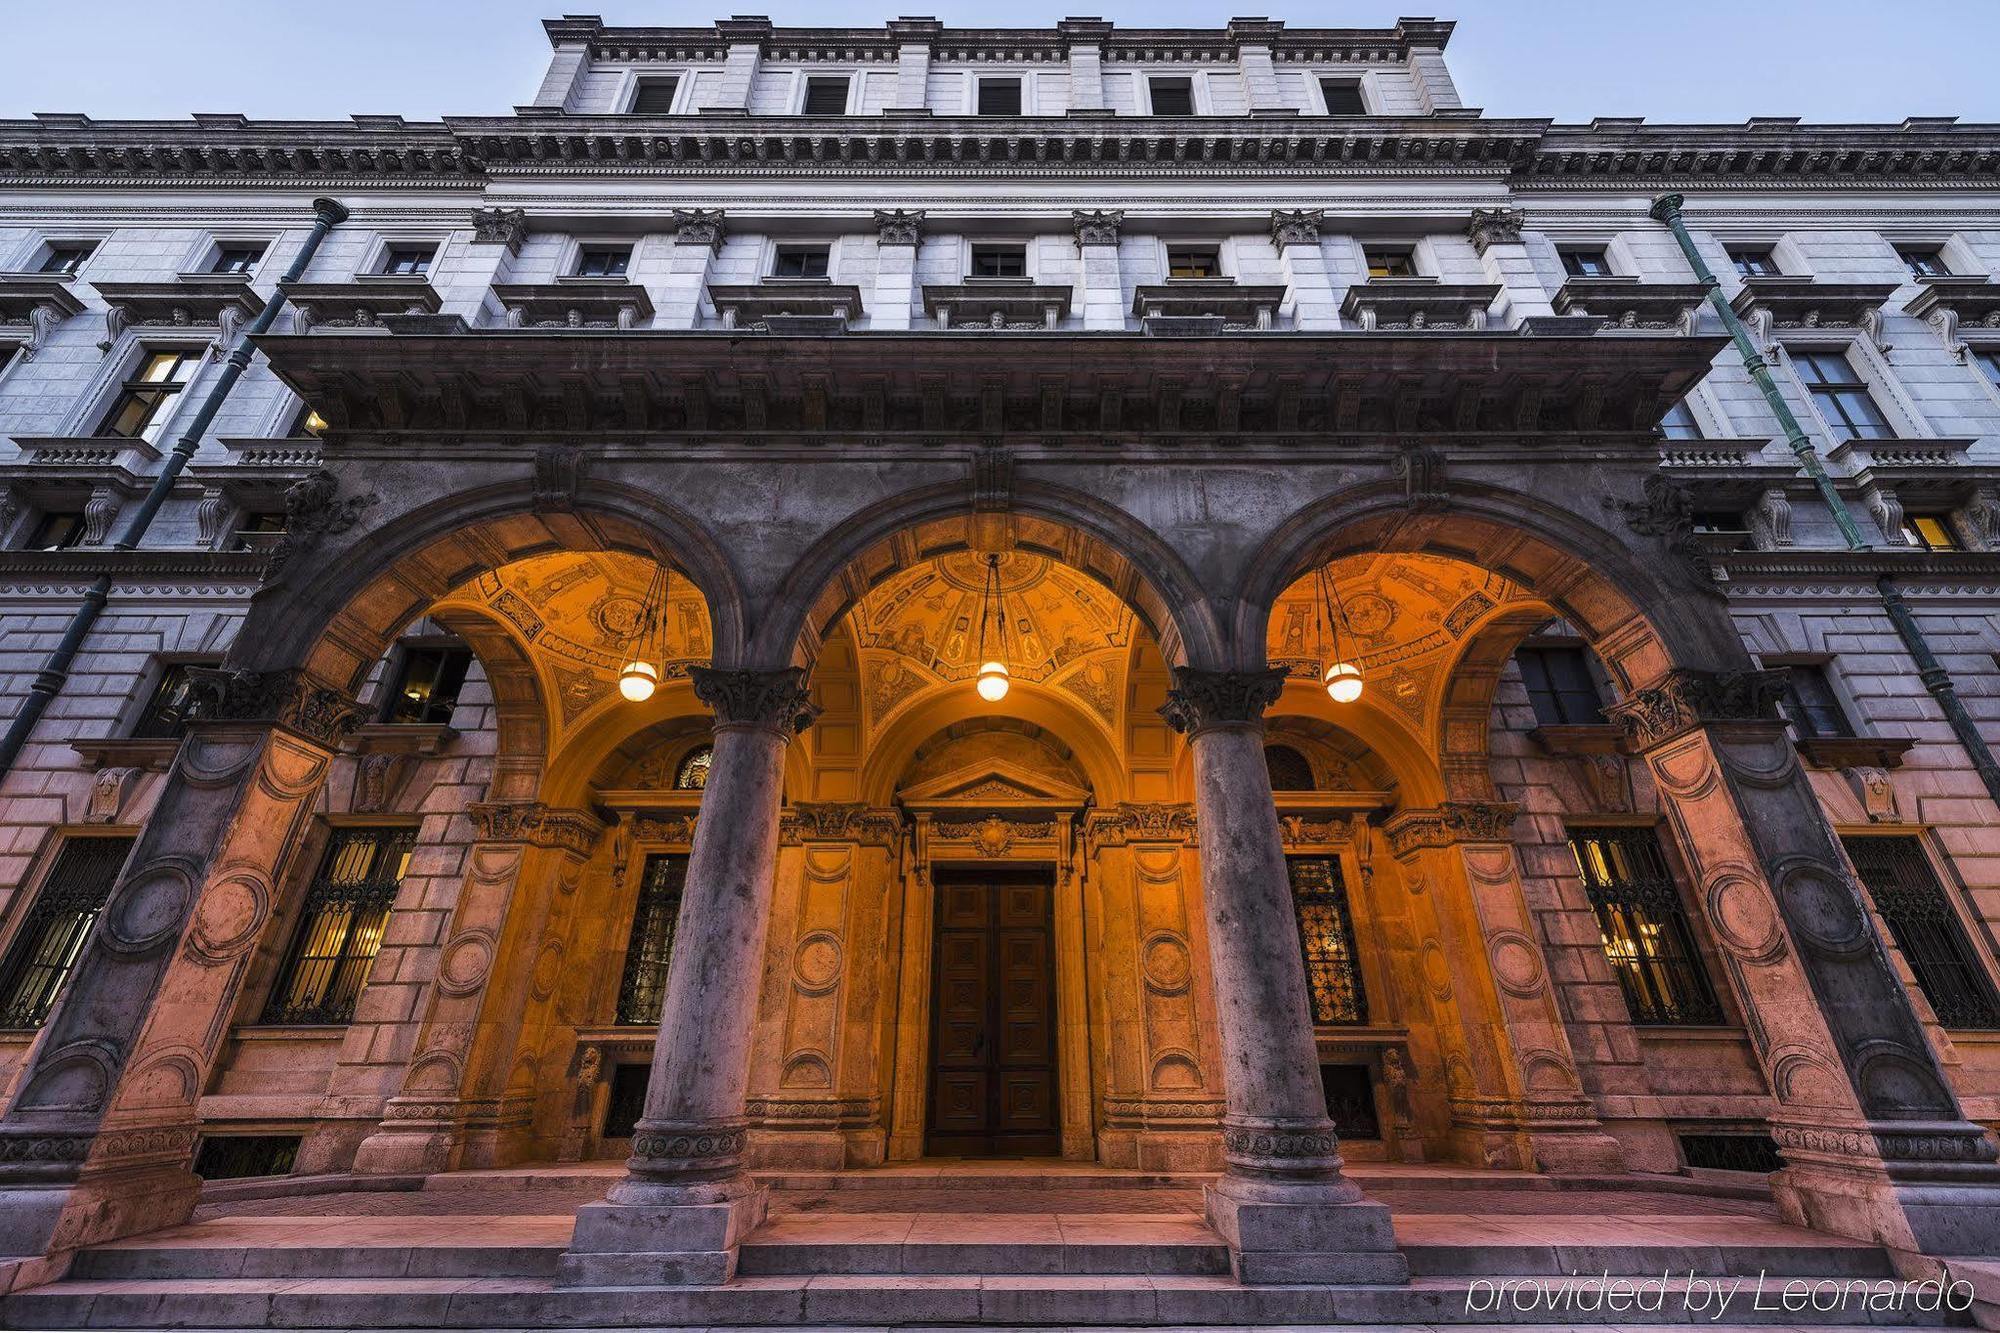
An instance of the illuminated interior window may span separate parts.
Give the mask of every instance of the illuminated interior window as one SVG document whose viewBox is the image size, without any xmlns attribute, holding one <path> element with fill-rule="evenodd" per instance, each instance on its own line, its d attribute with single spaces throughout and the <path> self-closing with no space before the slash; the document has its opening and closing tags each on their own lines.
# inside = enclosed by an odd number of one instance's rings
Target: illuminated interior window
<svg viewBox="0 0 2000 1333">
<path fill-rule="evenodd" d="M 1598 922 L 1603 953 L 1623 991 L 1635 1025 L 1701 1025 L 1721 1022 L 1722 1011 L 1698 957 L 1678 887 L 1666 864 L 1654 830 L 1644 828 L 1571 830 L 1569 842 Z"/>
<path fill-rule="evenodd" d="M 712 745 L 703 745 L 690 752 L 682 761 L 677 769 L 674 786 L 678 790 L 705 790 L 714 751 Z"/>
<path fill-rule="evenodd" d="M 415 827 L 336 828 L 319 872 L 305 896 L 298 929 L 263 1016 L 266 1023 L 328 1025 L 349 1023 L 379 949 L 398 888 L 408 869 L 418 835 Z"/>
<path fill-rule="evenodd" d="M 1308 982 L 1309 1000 L 1315 1025 L 1358 1025 L 1367 1023 L 1367 1004 L 1357 957 L 1352 920 L 1339 860 L 1331 857 L 1302 856 L 1286 858 Z"/>
</svg>

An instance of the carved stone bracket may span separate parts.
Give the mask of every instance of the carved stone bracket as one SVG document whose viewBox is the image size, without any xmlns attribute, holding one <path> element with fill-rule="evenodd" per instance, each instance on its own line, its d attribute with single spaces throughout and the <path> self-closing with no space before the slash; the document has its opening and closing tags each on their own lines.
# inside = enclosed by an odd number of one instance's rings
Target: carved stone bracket
<svg viewBox="0 0 2000 1333">
<path fill-rule="evenodd" d="M 702 245 L 718 252 L 724 236 L 724 215 L 721 209 L 674 209 L 673 216 L 676 243 L 686 245 Z"/>
<path fill-rule="evenodd" d="M 1273 211 L 1271 217 L 1271 231 L 1275 244 L 1281 248 L 1296 244 L 1318 245 L 1324 217 L 1324 209 L 1279 209 Z"/>
<path fill-rule="evenodd" d="M 1197 832 L 1196 813 L 1193 804 L 1173 803 L 1126 803 L 1101 809 L 1093 809 L 1085 817 L 1083 832 L 1087 847 L 1123 846 L 1144 842 L 1166 842 L 1195 845 Z"/>
<path fill-rule="evenodd" d="M 1098 245 L 1118 245 L 1124 214 L 1123 210 L 1109 209 L 1083 210 L 1072 211 L 1072 227 L 1079 247 Z"/>
<path fill-rule="evenodd" d="M 475 243 L 504 245 L 510 254 L 517 254 L 528 233 L 525 210 L 518 208 L 511 209 L 483 207 L 474 209 L 472 215 L 473 238 Z"/>
<path fill-rule="evenodd" d="M 1435 808 L 1399 811 L 1384 824 L 1384 833 L 1392 853 L 1400 858 L 1420 850 L 1448 847 L 1464 843 L 1507 842 L 1519 808 L 1515 802 L 1445 802 Z"/>
<path fill-rule="evenodd" d="M 813 842 L 859 843 L 893 848 L 899 845 L 904 829 L 903 819 L 897 811 L 858 803 L 798 803 L 787 808 L 781 816 L 780 842 L 789 845 Z"/>
<path fill-rule="evenodd" d="M 1646 477 L 1642 485 L 1642 499 L 1636 502 L 1607 496 L 1602 504 L 1618 514 L 1632 531 L 1642 536 L 1664 537 L 1669 550 L 1700 585 L 1712 587 L 1717 580 L 1717 572 L 1693 535 L 1694 498 L 1686 486 L 1663 473 L 1657 472 Z"/>
<path fill-rule="evenodd" d="M 1622 728 L 1630 745 L 1642 752 L 1694 729 L 1716 723 L 1762 722 L 1775 724 L 1781 720 L 1777 709 L 1786 674 L 1782 669 L 1715 672 L 1674 668 L 1652 686 L 1633 691 L 1627 698 L 1606 708 L 1607 715 Z"/>
<path fill-rule="evenodd" d="M 1521 242 L 1526 216 L 1523 210 L 1503 207 L 1473 209 L 1467 234 L 1479 254 L 1484 255 L 1489 246 L 1496 244 L 1516 244 Z"/>
<path fill-rule="evenodd" d="M 917 247 L 921 244 L 925 212 L 919 209 L 877 209 L 873 214 L 878 236 L 878 246 L 894 246 Z"/>
<path fill-rule="evenodd" d="M 373 492 L 340 498 L 338 479 L 323 469 L 316 469 L 290 487 L 285 494 L 286 518 L 284 535 L 273 550 L 264 570 L 265 582 L 276 581 L 297 554 L 317 544 L 323 536 L 348 531 L 359 521 L 362 511 L 378 502 L 380 497 Z"/>
<path fill-rule="evenodd" d="M 191 722 L 268 724 L 282 728 L 316 744 L 331 748 L 360 724 L 366 712 L 349 694 L 318 681 L 301 668 L 267 671 L 193 667 L 189 669 L 191 693 L 187 716 Z"/>
<path fill-rule="evenodd" d="M 1283 667 L 1253 671 L 1221 672 L 1176 666 L 1172 672 L 1174 685 L 1159 712 L 1171 728 L 1192 737 L 1210 726 L 1259 722 L 1265 710 L 1280 697 L 1287 674 Z"/>
<path fill-rule="evenodd" d="M 478 802 L 465 808 L 482 841 L 525 843 L 532 846 L 568 851 L 580 857 L 588 857 L 593 853 L 605 830 L 605 825 L 594 814 L 583 810 L 551 806 L 538 802 Z"/>
<path fill-rule="evenodd" d="M 537 513 L 573 511 L 576 507 L 579 488 L 585 472 L 587 460 L 582 447 L 572 444 L 548 444 L 536 448 L 533 462 L 534 472 L 531 504 Z"/>
<path fill-rule="evenodd" d="M 803 668 L 788 668 L 772 671 L 691 667 L 689 674 L 697 698 L 714 710 L 718 723 L 765 726 L 788 732 L 803 732 L 819 714 L 819 707 L 810 701 Z"/>
</svg>

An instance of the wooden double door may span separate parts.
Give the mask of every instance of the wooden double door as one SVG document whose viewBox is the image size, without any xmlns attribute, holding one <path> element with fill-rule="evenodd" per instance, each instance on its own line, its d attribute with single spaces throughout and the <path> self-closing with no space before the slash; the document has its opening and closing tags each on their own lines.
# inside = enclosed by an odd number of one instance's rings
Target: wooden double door
<svg viewBox="0 0 2000 1333">
<path fill-rule="evenodd" d="M 1050 870 L 937 870 L 935 886 L 931 1069 L 925 1152 L 939 1156 L 1055 1156 L 1060 1150 L 1052 909 L 1054 876 Z"/>
</svg>

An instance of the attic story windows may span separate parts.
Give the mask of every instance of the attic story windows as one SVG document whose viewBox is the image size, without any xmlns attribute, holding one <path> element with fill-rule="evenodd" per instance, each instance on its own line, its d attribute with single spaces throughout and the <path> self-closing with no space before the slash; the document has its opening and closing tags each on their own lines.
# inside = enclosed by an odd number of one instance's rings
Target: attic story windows
<svg viewBox="0 0 2000 1333">
<path fill-rule="evenodd" d="M 647 76 L 637 79 L 628 112 L 634 114 L 667 114 L 672 110 L 679 81 L 675 76 Z"/>
</svg>

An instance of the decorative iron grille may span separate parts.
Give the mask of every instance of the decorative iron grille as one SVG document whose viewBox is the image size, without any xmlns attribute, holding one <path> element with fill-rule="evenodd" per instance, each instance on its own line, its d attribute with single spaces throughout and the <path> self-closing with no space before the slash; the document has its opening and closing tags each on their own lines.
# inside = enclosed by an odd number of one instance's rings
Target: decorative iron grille
<svg viewBox="0 0 2000 1333">
<path fill-rule="evenodd" d="M 318 875 L 306 894 L 299 928 L 264 1015 L 266 1023 L 335 1025 L 349 1022 L 376 957 L 394 900 L 415 846 L 417 831 L 415 827 L 367 827 L 336 829 Z"/>
<path fill-rule="evenodd" d="M 0 969 L 0 1029 L 32 1029 L 42 1026 L 70 975 L 133 843 L 128 837 L 70 838 L 59 852 Z"/>
<path fill-rule="evenodd" d="M 1316 1025 L 1358 1025 L 1367 1023 L 1367 1003 L 1359 968 L 1350 912 L 1339 861 L 1330 857 L 1291 857 L 1288 864 L 1308 984 L 1313 1020 Z"/>
<path fill-rule="evenodd" d="M 1877 909 L 1942 1026 L 1959 1029 L 2000 1029 L 2000 1004 L 1990 976 L 1980 962 L 1960 920 L 1915 836 L 1844 837 L 1844 845 Z"/>
<path fill-rule="evenodd" d="M 652 1026 L 659 1022 L 665 997 L 669 964 L 682 899 L 687 859 L 679 855 L 654 855 L 647 857 L 633 919 L 617 1006 L 617 1020 L 620 1024 Z"/>
<path fill-rule="evenodd" d="M 1699 958 L 1680 894 L 1651 829 L 1630 828 L 1571 831 L 1570 844 L 1597 918 L 1603 951 L 1621 986 L 1634 1022 L 1647 1025 L 1694 1025 L 1719 1023 L 1724 1015 Z"/>
<path fill-rule="evenodd" d="M 1682 1134 L 1677 1137 L 1687 1167 L 1763 1173 L 1767 1174 L 1781 1169 L 1783 1163 L 1774 1139 L 1764 1134 L 1729 1133 L 1725 1134 Z"/>
<path fill-rule="evenodd" d="M 301 1135 L 231 1135 L 203 1137 L 196 1158 L 193 1172 L 205 1180 L 236 1179 L 288 1175 L 292 1171 L 301 1142 Z"/>
</svg>

